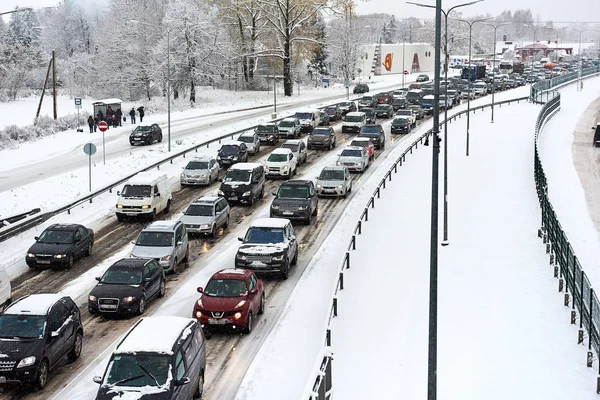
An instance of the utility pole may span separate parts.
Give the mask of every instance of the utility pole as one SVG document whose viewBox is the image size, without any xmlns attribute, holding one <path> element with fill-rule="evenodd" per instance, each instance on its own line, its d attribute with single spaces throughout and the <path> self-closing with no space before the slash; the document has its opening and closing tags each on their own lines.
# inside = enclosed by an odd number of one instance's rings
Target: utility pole
<svg viewBox="0 0 600 400">
<path fill-rule="evenodd" d="M 57 103 L 56 84 L 56 77 L 55 56 L 55 52 L 56 51 L 52 50 L 52 69 L 53 91 L 53 114 L 54 120 L 57 120 Z"/>
</svg>

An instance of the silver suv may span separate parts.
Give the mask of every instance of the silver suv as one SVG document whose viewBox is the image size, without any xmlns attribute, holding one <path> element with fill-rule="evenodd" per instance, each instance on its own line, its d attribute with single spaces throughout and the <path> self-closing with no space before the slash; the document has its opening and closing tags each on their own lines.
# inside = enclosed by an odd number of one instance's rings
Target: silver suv
<svg viewBox="0 0 600 400">
<path fill-rule="evenodd" d="M 183 216 L 180 219 L 184 224 L 189 234 L 208 234 L 212 237 L 215 237 L 217 232 L 220 228 L 227 228 L 229 224 L 230 211 L 230 207 L 226 199 L 219 197 L 214 197 L 204 196 L 192 202 L 184 212 Z"/>
<path fill-rule="evenodd" d="M 346 197 L 352 190 L 352 180 L 348 168 L 344 166 L 331 166 L 323 168 L 319 176 L 316 177 L 316 191 L 318 197 L 325 196 L 341 196 Z"/>
<path fill-rule="evenodd" d="M 131 257 L 142 258 L 150 258 L 155 259 L 164 268 L 165 272 L 177 272 L 179 264 L 182 262 L 187 261 L 189 252 L 188 234 L 184 224 L 180 221 L 156 221 L 149 225 L 141 231 L 137 239 L 133 242 L 134 246 L 131 253 Z"/>
<path fill-rule="evenodd" d="M 203 156 L 191 159 L 184 168 L 180 176 L 180 182 L 181 186 L 190 185 L 209 185 L 218 179 L 219 171 L 219 166 L 215 157 L 213 156 Z"/>
</svg>

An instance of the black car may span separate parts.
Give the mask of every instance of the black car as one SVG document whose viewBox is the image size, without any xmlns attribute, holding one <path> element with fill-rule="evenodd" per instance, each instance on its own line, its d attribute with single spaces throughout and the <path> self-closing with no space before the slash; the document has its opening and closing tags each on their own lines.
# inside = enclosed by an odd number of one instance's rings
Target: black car
<svg viewBox="0 0 600 400">
<path fill-rule="evenodd" d="M 221 168 L 230 166 L 237 163 L 243 162 L 247 162 L 248 158 L 248 153 L 247 146 L 242 142 L 237 142 L 239 143 L 224 144 L 219 150 L 216 157 L 219 164 Z"/>
<path fill-rule="evenodd" d="M 360 111 L 365 113 L 366 117 L 366 124 L 374 124 L 376 123 L 377 115 L 374 108 L 364 108 L 360 109 Z"/>
<path fill-rule="evenodd" d="M 77 258 L 91 255 L 94 242 L 94 231 L 79 224 L 53 224 L 44 230 L 39 237 L 35 237 L 36 243 L 31 246 L 27 252 L 26 257 L 26 263 L 31 268 L 57 266 L 61 266 L 71 268 Z"/>
<path fill-rule="evenodd" d="M 405 134 L 409 133 L 411 128 L 410 124 L 410 120 L 408 118 L 398 117 L 393 120 L 391 124 L 391 134 Z"/>
<path fill-rule="evenodd" d="M 407 108 L 407 102 L 405 98 L 395 98 L 392 103 L 392 105 L 394 112 L 400 109 L 404 109 Z"/>
<path fill-rule="evenodd" d="M 130 135 L 129 140 L 131 146 L 142 144 L 151 144 L 155 141 L 160 142 L 162 141 L 162 130 L 158 124 L 144 125 L 137 126 Z"/>
<path fill-rule="evenodd" d="M 375 108 L 374 112 L 375 111 L 377 118 L 389 118 L 394 114 L 394 110 L 391 104 L 378 104 Z"/>
<path fill-rule="evenodd" d="M 316 128 L 309 134 L 307 141 L 307 147 L 309 150 L 317 148 L 321 148 L 331 150 L 331 148 L 336 146 L 336 138 L 335 133 L 332 127 L 322 127 Z"/>
<path fill-rule="evenodd" d="M 97 277 L 98 283 L 88 295 L 88 307 L 90 314 L 143 314 L 148 301 L 155 297 L 163 297 L 165 293 L 165 271 L 154 259 L 134 258 L 125 258 L 116 262 L 107 269 L 102 277 Z"/>
<path fill-rule="evenodd" d="M 337 104 L 337 108 L 338 106 L 341 110 L 344 117 L 348 112 L 353 112 L 357 111 L 357 109 L 356 104 L 352 101 L 345 101 L 347 102 L 342 102 Z"/>
<path fill-rule="evenodd" d="M 0 316 L 0 353 L 2 357 L 0 363 L 0 374 L 3 378 L 0 383 L 11 383 L 15 382 L 42 389 L 46 386 L 49 371 L 56 366 L 66 355 L 71 362 L 77 360 L 81 354 L 83 339 L 83 330 L 79 309 L 70 297 L 57 294 L 35 294 L 21 298 L 10 305 Z"/>
<path fill-rule="evenodd" d="M 273 193 L 275 197 L 270 207 L 270 218 L 286 218 L 292 220 L 302 220 L 307 226 L 312 222 L 312 217 L 317 215 L 318 209 L 318 201 L 313 182 L 309 180 L 288 180 L 279 187 L 278 191 Z"/>
<path fill-rule="evenodd" d="M 340 120 L 343 116 L 342 110 L 339 107 L 335 106 L 327 106 L 329 107 L 325 107 L 323 111 L 327 114 L 329 115 L 330 121 L 336 121 Z"/>
<path fill-rule="evenodd" d="M 375 97 L 371 96 L 362 96 L 358 101 L 358 110 L 363 111 L 364 108 L 374 108 L 377 103 Z"/>
<path fill-rule="evenodd" d="M 366 125 L 361 128 L 358 137 L 365 137 L 371 139 L 376 149 L 385 149 L 385 136 L 383 128 L 380 124 L 374 124 L 372 125 Z"/>
<path fill-rule="evenodd" d="M 264 197 L 265 172 L 263 164 L 253 163 L 239 163 L 229 168 L 222 179 L 218 179 L 221 183 L 218 193 L 218 197 L 224 197 L 230 203 L 243 203 L 249 206 L 253 205 L 255 200 Z"/>
<path fill-rule="evenodd" d="M 429 81 L 429 76 L 424 74 L 417 76 L 416 81 L 417 82 L 425 82 Z"/>
<path fill-rule="evenodd" d="M 327 112 L 320 111 L 319 114 L 320 120 L 318 125 L 321 126 L 329 126 L 331 120 L 329 114 L 325 113 Z"/>
<path fill-rule="evenodd" d="M 355 94 L 360 94 L 364 93 L 369 92 L 369 88 L 367 84 L 357 84 L 354 89 L 353 92 Z"/>
<path fill-rule="evenodd" d="M 268 144 L 273 145 L 279 142 L 278 131 L 278 126 L 274 124 L 266 124 L 262 125 L 258 125 L 255 129 L 255 132 L 258 136 L 261 144 Z"/>
</svg>

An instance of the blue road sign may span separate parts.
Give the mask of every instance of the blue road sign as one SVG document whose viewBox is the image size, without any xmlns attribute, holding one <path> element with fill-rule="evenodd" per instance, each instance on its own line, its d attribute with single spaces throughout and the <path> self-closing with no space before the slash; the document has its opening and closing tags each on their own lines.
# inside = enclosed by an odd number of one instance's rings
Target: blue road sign
<svg viewBox="0 0 600 400">
<path fill-rule="evenodd" d="M 82 98 L 74 98 L 75 106 L 81 106 L 82 104 Z"/>
</svg>

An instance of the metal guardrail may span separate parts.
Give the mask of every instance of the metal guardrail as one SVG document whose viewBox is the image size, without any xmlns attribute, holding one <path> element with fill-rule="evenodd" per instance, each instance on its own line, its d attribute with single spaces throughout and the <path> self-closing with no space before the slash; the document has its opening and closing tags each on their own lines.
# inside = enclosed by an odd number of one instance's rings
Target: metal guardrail
<svg viewBox="0 0 600 400">
<path fill-rule="evenodd" d="M 573 72 L 547 80 L 542 80 L 532 85 L 531 89 L 530 98 L 534 103 L 543 104 L 549 101 L 553 93 L 556 93 L 555 89 L 566 84 L 570 84 L 571 83 L 579 78 L 579 71 Z M 600 73 L 600 66 L 596 66 L 582 69 L 581 78 Z"/>
<path fill-rule="evenodd" d="M 0 217 L 0 228 L 6 227 L 11 225 L 30 216 L 40 213 L 41 209 L 39 208 L 35 208 L 33 209 L 22 213 L 11 215 L 7 217 Z"/>
<path fill-rule="evenodd" d="M 309 382 L 302 398 L 312 400 L 330 400 L 333 394 L 332 371 L 333 353 L 330 349 L 332 342 L 331 320 L 338 315 L 338 292 L 344 289 L 344 271 L 350 269 L 351 263 L 351 251 L 356 250 L 357 236 L 362 235 L 362 227 L 369 219 L 369 210 L 374 209 L 376 200 L 380 198 L 382 190 L 386 189 L 387 183 L 392 181 L 392 177 L 406 160 L 406 156 L 412 154 L 426 138 L 432 134 L 432 129 L 429 129 L 415 140 L 396 160 L 381 180 L 365 206 L 354 228 L 352 235 L 345 252 L 338 277 L 333 291 L 330 310 L 325 326 L 326 326 L 324 348 L 317 360 L 315 368 L 318 372 Z M 500 107 L 505 104 L 529 100 L 529 97 L 521 97 L 493 103 Z M 467 110 L 463 110 L 447 118 L 449 123 L 467 114 Z M 471 108 L 471 112 L 475 113 L 491 106 L 491 102 L 483 105 Z M 440 126 L 445 122 L 442 120 Z"/>
<path fill-rule="evenodd" d="M 25 218 L 18 223 L 4 227 L 0 227 L 0 242 L 5 240 L 38 225 L 59 214 L 66 212 L 70 214 L 70 210 L 80 205 L 88 202 L 92 203 L 93 199 L 108 192 L 111 193 L 114 188 L 121 185 L 139 173 L 151 170 L 155 168 L 160 169 L 161 164 L 172 163 L 176 158 L 183 157 L 192 152 L 196 152 L 201 148 L 206 146 L 207 148 L 214 143 L 220 143 L 225 139 L 234 139 L 235 136 L 244 132 L 254 130 L 259 124 L 231 132 L 212 139 L 208 140 L 176 153 L 150 165 L 136 171 L 117 181 L 111 183 L 95 191 L 53 210 L 45 212 L 41 214 Z M 280 118 L 270 120 L 268 123 L 278 122 L 294 115 L 287 115 Z M 357 101 L 361 97 L 354 97 L 349 100 L 345 100 L 339 101 Z M 307 109 L 311 106 L 305 106 Z"/>
</svg>

